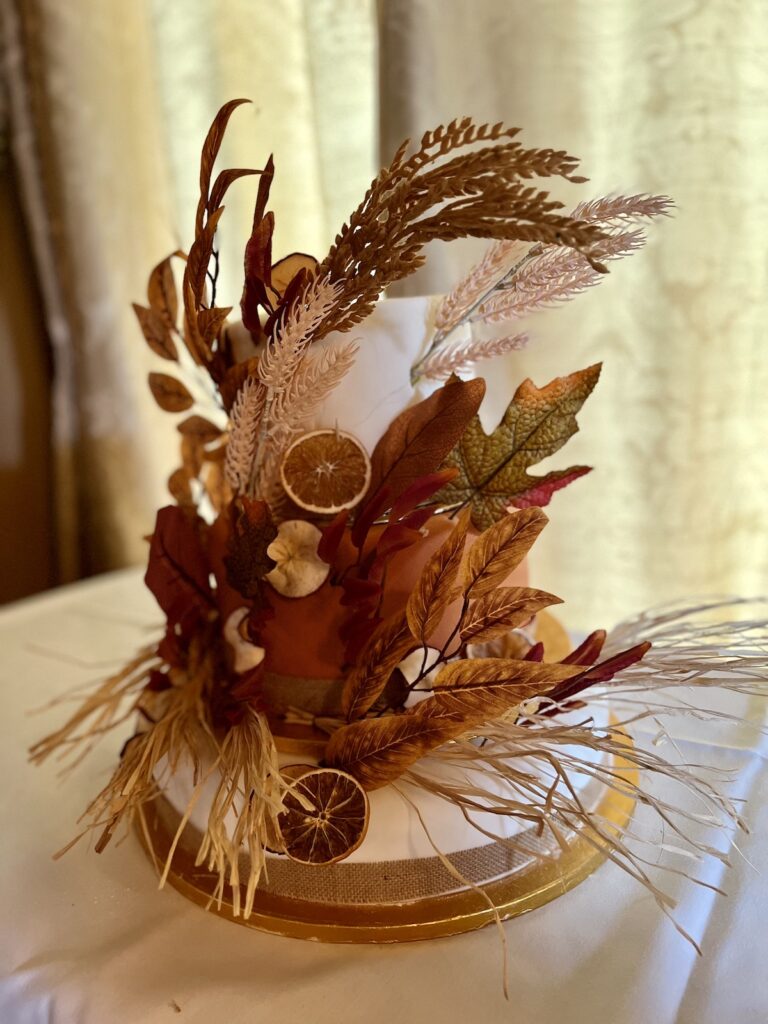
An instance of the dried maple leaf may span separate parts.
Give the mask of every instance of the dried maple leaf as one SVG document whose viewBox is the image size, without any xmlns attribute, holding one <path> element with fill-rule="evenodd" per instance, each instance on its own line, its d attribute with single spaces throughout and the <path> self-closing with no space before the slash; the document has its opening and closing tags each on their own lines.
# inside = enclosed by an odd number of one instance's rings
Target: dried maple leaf
<svg viewBox="0 0 768 1024">
<path fill-rule="evenodd" d="M 260 591 L 262 578 L 275 567 L 275 561 L 267 553 L 267 549 L 277 535 L 277 530 L 266 502 L 240 496 L 232 503 L 231 512 L 233 519 L 227 554 L 224 560 L 228 582 L 244 597 L 249 600 L 255 598 Z"/>
<path fill-rule="evenodd" d="M 486 528 L 503 516 L 511 504 L 520 507 L 548 504 L 553 492 L 589 471 L 589 467 L 574 467 L 537 477 L 528 473 L 528 468 L 556 452 L 578 429 L 576 415 L 598 381 L 601 364 L 596 364 L 565 377 L 557 378 L 539 390 L 529 378 L 519 386 L 498 427 L 489 435 L 483 430 L 479 417 L 475 416 L 446 460 L 444 466 L 459 469 L 459 475 L 436 496 L 446 505 L 471 505 L 473 523 L 480 529 Z"/>
<path fill-rule="evenodd" d="M 426 399 L 408 408 L 396 417 L 376 446 L 371 458 L 371 480 L 368 493 L 370 501 L 375 500 L 380 492 L 386 489 L 390 507 L 404 491 L 425 475 L 434 473 L 462 436 L 479 408 L 485 392 L 485 382 L 480 378 L 464 382 L 453 376 L 446 384 Z"/>
<path fill-rule="evenodd" d="M 548 521 L 546 514 L 536 507 L 506 514 L 483 532 L 468 550 L 462 566 L 461 579 L 464 592 L 470 599 L 476 599 L 496 589 L 523 560 Z"/>
</svg>

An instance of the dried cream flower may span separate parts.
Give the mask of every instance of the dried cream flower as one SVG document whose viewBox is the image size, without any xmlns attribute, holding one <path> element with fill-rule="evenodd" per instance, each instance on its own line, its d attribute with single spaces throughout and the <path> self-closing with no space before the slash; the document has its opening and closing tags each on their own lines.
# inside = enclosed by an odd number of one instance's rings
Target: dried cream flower
<svg viewBox="0 0 768 1024">
<path fill-rule="evenodd" d="M 431 688 L 440 669 L 433 669 L 440 656 L 440 652 L 428 646 L 425 657 L 424 648 L 420 648 L 405 657 L 397 666 L 409 686 L 413 685 L 423 670 L 427 672 L 410 693 L 405 702 L 405 706 L 409 707 L 431 696 Z"/>
<path fill-rule="evenodd" d="M 265 649 L 249 641 L 241 632 L 241 627 L 249 612 L 248 607 L 241 607 L 232 612 L 228 617 L 224 627 L 224 638 L 234 650 L 234 670 L 238 675 L 258 666 L 265 657 Z"/>
<path fill-rule="evenodd" d="M 268 547 L 267 554 L 276 562 L 276 566 L 265 578 L 277 592 L 286 597 L 299 598 L 306 596 L 318 590 L 328 577 L 330 566 L 319 557 L 317 551 L 322 534 L 316 526 L 304 520 L 287 520 L 279 525 L 277 536 Z"/>
</svg>

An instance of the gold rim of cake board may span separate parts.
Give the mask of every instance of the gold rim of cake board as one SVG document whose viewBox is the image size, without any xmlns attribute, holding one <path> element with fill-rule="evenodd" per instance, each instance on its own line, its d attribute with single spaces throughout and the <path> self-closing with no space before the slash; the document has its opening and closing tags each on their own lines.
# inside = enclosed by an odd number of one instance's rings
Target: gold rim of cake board
<svg viewBox="0 0 768 1024">
<path fill-rule="evenodd" d="M 250 928 L 290 937 L 338 943 L 378 943 L 410 941 L 446 936 L 478 929 L 496 919 L 489 898 L 502 920 L 517 916 L 541 907 L 572 889 L 598 868 L 607 856 L 604 841 L 594 833 L 589 840 L 579 833 L 557 858 L 540 861 L 505 878 L 482 885 L 480 891 L 468 890 L 396 904 L 379 905 L 318 903 L 267 893 L 257 892 L 253 913 L 247 920 L 233 915 L 231 900 L 225 897 L 219 905 L 211 900 L 218 877 L 194 865 L 194 858 L 185 849 L 178 848 L 167 880 L 182 895 L 216 915 Z M 628 795 L 609 790 L 594 810 L 605 829 L 616 833 L 623 829 L 632 817 L 635 801 Z M 164 863 L 173 835 L 162 827 L 159 815 L 145 814 L 146 829 L 137 829 L 145 850 L 156 865 Z M 635 772 L 626 762 L 614 765 L 620 770 L 625 764 L 627 777 Z"/>
<path fill-rule="evenodd" d="M 337 943 L 380 943 L 413 941 L 459 934 L 480 928 L 499 918 L 508 919 L 535 910 L 574 888 L 598 868 L 607 857 L 606 842 L 595 832 L 586 839 L 583 833 L 576 833 L 565 849 L 503 878 L 463 891 L 398 903 L 376 904 L 333 904 L 294 899 L 272 893 L 258 892 L 249 919 L 234 915 L 232 901 L 225 896 L 220 903 L 212 900 L 219 877 L 194 864 L 194 857 L 182 846 L 177 847 L 167 881 L 183 896 L 212 913 L 243 926 L 288 937 Z M 143 824 L 136 827 L 143 847 L 155 865 L 164 864 L 173 839 L 173 830 L 147 805 Z M 629 823 L 636 805 L 633 796 L 607 789 L 594 811 L 606 831 L 617 834 Z M 553 615 L 538 617 L 537 635 L 557 660 L 567 654 L 570 647 L 567 633 Z M 636 769 L 625 759 L 613 758 L 613 768 L 629 781 L 637 777 Z M 241 885 L 241 905 L 245 897 L 245 885 Z M 293 747 L 303 741 L 287 741 Z"/>
</svg>

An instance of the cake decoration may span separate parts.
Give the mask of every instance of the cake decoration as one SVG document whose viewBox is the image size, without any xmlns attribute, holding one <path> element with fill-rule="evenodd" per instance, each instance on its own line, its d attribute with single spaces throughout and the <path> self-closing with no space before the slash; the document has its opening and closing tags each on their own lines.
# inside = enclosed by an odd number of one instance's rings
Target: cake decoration
<svg viewBox="0 0 768 1024">
<path fill-rule="evenodd" d="M 275 219 L 267 208 L 274 167 L 212 171 L 236 100 L 221 108 L 204 143 L 193 244 L 162 261 L 149 276 L 147 306 L 135 305 L 141 333 L 169 370 L 150 374 L 149 387 L 161 409 L 179 415 L 181 463 L 168 480 L 174 503 L 158 511 L 145 580 L 167 620 L 164 634 L 85 698 L 68 723 L 32 748 L 36 763 L 58 752 L 79 757 L 108 731 L 135 717 L 137 723 L 112 777 L 85 812 L 100 853 L 122 826 L 135 822 L 165 879 L 217 908 L 268 927 L 284 913 L 285 932 L 346 940 L 415 937 L 472 927 L 534 905 L 532 875 L 549 899 L 608 856 L 644 885 L 668 914 L 670 903 L 648 869 L 648 851 L 627 825 L 635 799 L 651 808 L 689 854 L 725 857 L 696 838 L 691 811 L 655 791 L 654 780 L 667 779 L 699 802 L 700 812 L 725 827 L 741 826 L 740 813 L 711 775 L 635 735 L 635 725 L 692 709 L 703 716 L 708 689 L 766 693 L 766 618 L 740 618 L 740 602 L 708 602 L 643 614 L 608 633 L 598 629 L 567 653 L 539 639 L 556 596 L 527 585 L 525 558 L 548 521 L 541 507 L 590 470 L 586 465 L 534 471 L 578 430 L 577 416 L 600 378 L 599 363 L 541 385 L 523 379 L 496 423 L 488 423 L 478 363 L 523 349 L 529 338 L 517 322 L 599 283 L 611 262 L 643 247 L 647 222 L 671 213 L 664 196 L 612 196 L 578 204 L 570 213 L 537 183 L 555 177 L 580 185 L 576 159 L 561 151 L 524 148 L 515 129 L 461 119 L 426 133 L 417 148 L 405 142 L 370 187 L 322 261 L 298 252 L 274 261 Z M 218 300 L 217 232 L 228 188 L 248 174 L 259 176 L 253 226 L 246 250 L 240 324 Z M 381 299 L 384 289 L 422 266 L 427 243 L 473 236 L 493 241 L 483 260 L 439 301 Z"/>
</svg>

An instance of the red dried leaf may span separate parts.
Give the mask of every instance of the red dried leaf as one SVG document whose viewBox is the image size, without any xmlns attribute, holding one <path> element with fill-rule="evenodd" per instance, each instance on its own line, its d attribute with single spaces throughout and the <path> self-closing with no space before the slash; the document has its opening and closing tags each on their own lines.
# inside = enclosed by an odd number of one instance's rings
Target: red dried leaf
<svg viewBox="0 0 768 1024">
<path fill-rule="evenodd" d="M 318 557 L 330 565 L 334 561 L 349 520 L 349 511 L 343 510 L 322 530 L 322 536 L 317 549 Z"/>
<path fill-rule="evenodd" d="M 429 474 L 417 480 L 404 491 L 392 508 L 392 519 L 398 519 L 412 509 L 426 502 L 439 490 L 456 477 L 458 470 L 454 469 L 448 469 Z"/>
<path fill-rule="evenodd" d="M 386 486 L 393 502 L 418 480 L 436 471 L 459 440 L 478 410 L 485 392 L 485 383 L 481 377 L 467 382 L 454 377 L 432 395 L 418 404 L 407 409 L 397 417 L 377 444 L 371 458 L 372 471 L 369 493 L 373 495 Z"/>
<path fill-rule="evenodd" d="M 201 620 L 205 620 L 216 607 L 209 582 L 210 566 L 206 556 L 201 536 L 204 526 L 203 521 L 175 506 L 168 506 L 159 510 L 150 546 L 148 567 L 145 576 L 145 583 L 155 597 L 171 625 L 179 625 L 184 635 L 189 635 Z"/>
<path fill-rule="evenodd" d="M 592 471 L 592 467 L 582 466 L 578 466 L 565 470 L 551 472 L 542 477 L 537 485 L 510 500 L 510 505 L 519 509 L 535 506 L 542 507 L 549 504 L 554 493 Z"/>
<path fill-rule="evenodd" d="M 213 121 L 204 142 L 201 155 L 200 172 L 200 197 L 196 217 L 196 238 L 202 233 L 204 217 L 207 210 L 212 171 L 221 146 L 228 122 L 232 114 L 237 107 L 251 101 L 244 98 L 238 98 L 227 102 L 221 107 Z"/>
<path fill-rule="evenodd" d="M 562 659 L 562 664 L 590 665 L 594 664 L 601 652 L 607 637 L 606 631 L 602 630 L 597 630 L 592 633 L 575 649 L 566 658 Z"/>
<path fill-rule="evenodd" d="M 250 600 L 258 595 L 261 585 L 261 579 L 276 565 L 266 550 L 277 535 L 277 530 L 266 502 L 240 496 L 231 505 L 232 526 L 225 561 L 228 582 L 245 598 Z"/>
<path fill-rule="evenodd" d="M 263 173 L 259 170 L 246 168 L 230 168 L 222 171 L 217 177 L 211 190 L 207 205 L 207 210 L 209 214 L 219 208 L 230 186 L 241 177 Z"/>
</svg>

